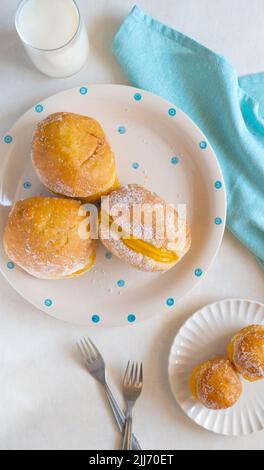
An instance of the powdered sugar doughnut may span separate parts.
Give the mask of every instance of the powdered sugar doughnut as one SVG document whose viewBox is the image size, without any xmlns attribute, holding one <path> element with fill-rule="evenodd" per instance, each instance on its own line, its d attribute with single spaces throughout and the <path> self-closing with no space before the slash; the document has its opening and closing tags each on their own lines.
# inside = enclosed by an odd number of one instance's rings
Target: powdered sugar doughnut
<svg viewBox="0 0 264 470">
<path fill-rule="evenodd" d="M 243 329 L 238 333 L 235 336 L 232 340 L 228 348 L 228 355 L 230 360 L 235 366 L 238 372 L 247 380 L 253 382 L 264 378 L 264 325 L 252 325 Z"/>
<path fill-rule="evenodd" d="M 242 393 L 242 385 L 238 375 L 229 360 L 225 358 L 219 357 L 202 364 L 195 369 L 190 380 L 190 388 L 193 395 L 196 400 L 201 402 L 206 408 L 214 410 L 223 410 L 232 407 L 239 399 Z"/>
<path fill-rule="evenodd" d="M 92 267 L 96 259 L 95 242 L 87 235 L 86 239 L 81 238 L 79 232 L 80 224 L 86 220 L 84 215 L 78 215 L 82 203 L 68 199 L 60 199 L 40 197 L 36 197 L 17 202 L 11 211 L 4 235 L 4 245 L 7 256 L 16 264 L 35 277 L 43 279 L 61 279 L 81 275 Z"/>
<path fill-rule="evenodd" d="M 112 253 L 134 267 L 140 270 L 153 272 L 158 271 L 166 271 L 175 266 L 190 249 L 191 241 L 191 233 L 185 219 L 181 221 L 178 213 L 174 206 L 168 205 L 165 201 L 142 186 L 134 184 L 130 184 L 111 193 L 102 205 L 100 235 L 103 243 Z"/>
<path fill-rule="evenodd" d="M 119 186 L 115 157 L 109 145 L 105 134 L 100 124 L 94 118 L 68 113 L 55 113 L 39 123 L 35 132 L 32 145 L 32 160 L 37 173 L 40 179 L 49 190 L 59 195 L 80 199 L 90 202 L 96 201 Z"/>
</svg>

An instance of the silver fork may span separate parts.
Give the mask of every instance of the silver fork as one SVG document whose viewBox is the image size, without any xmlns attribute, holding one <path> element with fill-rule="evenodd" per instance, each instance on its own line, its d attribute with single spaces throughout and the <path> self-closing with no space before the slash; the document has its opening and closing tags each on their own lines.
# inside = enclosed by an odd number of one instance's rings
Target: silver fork
<svg viewBox="0 0 264 470">
<path fill-rule="evenodd" d="M 101 354 L 92 341 L 88 338 L 84 338 L 77 343 L 78 348 L 85 360 L 85 364 L 89 372 L 104 388 L 116 421 L 120 432 L 123 434 L 126 419 L 124 414 L 121 408 L 117 402 L 108 384 L 107 379 L 106 372 L 106 368 L 104 360 Z M 138 442 L 135 436 L 133 434 L 132 439 L 133 450 L 141 450 L 140 444 Z"/>
<path fill-rule="evenodd" d="M 124 379 L 123 388 L 123 392 L 127 407 L 126 421 L 125 426 L 123 441 L 123 450 L 132 450 L 132 414 L 134 406 L 142 391 L 143 385 L 143 366 L 141 362 L 140 366 L 138 363 L 132 363 L 131 366 L 129 361 L 128 364 L 125 375 Z"/>
</svg>

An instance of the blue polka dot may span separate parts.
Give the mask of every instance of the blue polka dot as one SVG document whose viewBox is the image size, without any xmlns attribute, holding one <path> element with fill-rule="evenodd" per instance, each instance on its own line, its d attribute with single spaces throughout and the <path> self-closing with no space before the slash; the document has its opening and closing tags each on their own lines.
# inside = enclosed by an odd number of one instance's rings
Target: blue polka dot
<svg viewBox="0 0 264 470">
<path fill-rule="evenodd" d="M 125 286 L 125 281 L 124 280 L 121 280 L 117 281 L 118 288 L 119 287 L 121 288 Z"/>
<path fill-rule="evenodd" d="M 87 87 L 81 87 L 80 89 L 80 93 L 81 95 L 85 95 L 89 92 L 88 91 Z"/>
<path fill-rule="evenodd" d="M 111 252 L 107 252 L 105 255 L 106 259 L 110 260 L 110 258 L 111 260 L 113 256 Z"/>
<path fill-rule="evenodd" d="M 168 298 L 166 303 L 167 303 L 168 306 L 171 307 L 173 306 L 175 302 L 174 298 Z"/>
<path fill-rule="evenodd" d="M 205 150 L 207 147 L 207 143 L 205 141 L 201 141 L 199 145 L 202 150 Z"/>
<path fill-rule="evenodd" d="M 53 305 L 53 301 L 50 299 L 46 299 L 44 303 L 46 307 L 51 307 Z"/>
<path fill-rule="evenodd" d="M 174 116 L 175 116 L 177 112 L 175 108 L 170 108 L 168 112 L 169 115 L 173 117 Z"/>
<path fill-rule="evenodd" d="M 92 316 L 92 322 L 97 324 L 98 323 L 100 322 L 100 316 L 96 314 Z"/>
<path fill-rule="evenodd" d="M 142 99 L 142 95 L 140 93 L 136 93 L 134 96 L 134 99 L 137 101 L 141 101 Z"/>
<path fill-rule="evenodd" d="M 44 109 L 43 105 L 39 105 L 41 104 L 37 105 L 35 108 L 35 111 L 38 113 L 42 113 Z"/>
<path fill-rule="evenodd" d="M 218 218 L 215 218 L 215 224 L 217 225 L 221 225 L 222 223 L 222 219 L 220 217 L 216 217 Z"/>
<path fill-rule="evenodd" d="M 202 269 L 198 268 L 195 270 L 195 276 L 197 277 L 201 277 L 203 273 Z"/>
<path fill-rule="evenodd" d="M 24 189 L 26 189 L 27 190 L 32 188 L 32 184 L 28 181 L 23 184 Z"/>
<path fill-rule="evenodd" d="M 136 320 L 136 316 L 133 314 L 129 314 L 127 318 L 128 322 L 130 323 L 134 323 Z"/>
<path fill-rule="evenodd" d="M 132 168 L 136 170 L 139 169 L 140 165 L 139 163 L 135 162 L 132 164 Z"/>
<path fill-rule="evenodd" d="M 10 144 L 14 141 L 13 140 L 12 136 L 8 135 L 4 137 L 4 141 L 6 144 Z"/>
<path fill-rule="evenodd" d="M 7 263 L 7 267 L 9 270 L 13 270 L 15 268 L 15 264 L 13 262 L 9 262 Z"/>
<path fill-rule="evenodd" d="M 174 165 L 177 165 L 179 162 L 179 158 L 175 156 L 176 157 L 172 157 L 171 159 L 171 163 Z"/>
<path fill-rule="evenodd" d="M 120 126 L 118 129 L 118 132 L 122 135 L 126 133 L 126 128 L 124 126 Z"/>
<path fill-rule="evenodd" d="M 215 188 L 217 189 L 221 189 L 222 187 L 222 182 L 220 181 L 216 181 L 215 184 Z"/>
</svg>

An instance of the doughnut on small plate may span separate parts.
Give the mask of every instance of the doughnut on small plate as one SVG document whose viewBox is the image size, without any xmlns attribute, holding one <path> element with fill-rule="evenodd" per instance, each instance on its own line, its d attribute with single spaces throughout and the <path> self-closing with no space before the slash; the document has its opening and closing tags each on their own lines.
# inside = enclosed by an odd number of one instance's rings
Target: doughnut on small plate
<svg viewBox="0 0 264 470">
<path fill-rule="evenodd" d="M 264 380 L 253 383 L 248 382 L 241 378 L 243 386 L 243 392 L 242 396 L 235 406 L 226 410 L 216 411 L 207 409 L 200 403 L 195 401 L 189 389 L 189 379 L 194 368 L 201 363 L 218 355 L 226 355 L 227 346 L 235 333 L 252 324 L 264 324 L 264 305 L 253 301 L 232 299 L 219 302 L 205 307 L 192 316 L 183 326 L 178 333 L 172 345 L 169 360 L 169 378 L 172 392 L 180 407 L 195 423 L 212 432 L 229 436 L 241 436 L 255 433 L 264 429 Z"/>
<path fill-rule="evenodd" d="M 98 328 L 103 327 L 129 325 L 148 319 L 157 314 L 171 313 L 177 301 L 185 295 L 203 279 L 216 256 L 221 244 L 226 222 L 226 195 L 222 173 L 216 157 L 207 139 L 195 124 L 180 110 L 170 103 L 150 93 L 130 87 L 118 85 L 84 85 L 79 88 L 65 91 L 38 103 L 18 120 L 14 127 L 0 139 L 0 269 L 12 286 L 29 302 L 53 317 L 75 324 Z M 9 211 L 15 201 L 29 197 L 48 194 L 40 182 L 33 168 L 30 157 L 32 136 L 38 122 L 55 112 L 68 112 L 86 115 L 97 119 L 105 131 L 109 142 L 116 156 L 119 177 L 122 184 L 138 183 L 155 192 L 169 203 L 186 204 L 187 218 L 192 230 L 192 246 L 188 254 L 172 269 L 164 274 L 145 273 L 134 269 L 113 256 L 98 241 L 96 266 L 82 277 L 55 281 L 35 279 L 13 264 L 5 255 L 2 243 L 2 238 Z"/>
</svg>

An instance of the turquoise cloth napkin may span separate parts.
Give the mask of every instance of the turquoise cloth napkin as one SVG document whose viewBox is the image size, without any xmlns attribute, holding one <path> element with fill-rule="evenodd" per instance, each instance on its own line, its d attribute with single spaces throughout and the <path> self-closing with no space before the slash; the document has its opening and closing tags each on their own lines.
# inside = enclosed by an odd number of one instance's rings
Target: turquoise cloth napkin
<svg viewBox="0 0 264 470">
<path fill-rule="evenodd" d="M 205 134 L 213 147 L 220 162 L 224 174 L 228 198 L 228 214 L 227 223 L 229 228 L 238 239 L 255 254 L 264 270 L 264 74 L 260 74 L 239 78 L 231 64 L 223 57 L 218 55 L 182 34 L 166 26 L 147 15 L 136 6 L 121 27 L 113 42 L 113 51 L 126 74 L 135 86 L 151 91 L 174 103 L 191 117 Z"/>
</svg>

